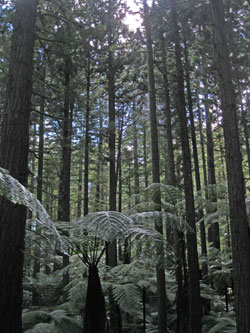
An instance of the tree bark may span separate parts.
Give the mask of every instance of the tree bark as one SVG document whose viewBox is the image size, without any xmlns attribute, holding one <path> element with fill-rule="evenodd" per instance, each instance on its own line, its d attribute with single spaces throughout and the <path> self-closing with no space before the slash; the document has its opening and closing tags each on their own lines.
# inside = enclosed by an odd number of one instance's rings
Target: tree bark
<svg viewBox="0 0 250 333">
<path fill-rule="evenodd" d="M 44 113 L 45 99 L 42 95 L 42 97 L 40 97 L 40 106 L 39 129 L 39 136 L 38 157 L 38 161 L 37 182 L 37 198 L 42 204 L 43 184 L 43 168 L 44 146 Z M 40 240 L 38 239 L 34 249 L 34 258 L 33 273 L 33 277 L 36 278 L 38 273 L 40 272 L 40 256 L 41 258 L 40 249 Z M 32 304 L 34 305 L 38 305 L 38 301 L 36 291 L 33 292 Z M 44 84 L 45 81 L 45 69 L 44 64 L 42 64 L 41 68 L 42 74 L 42 78 Z M 40 235 L 40 231 L 38 228 L 38 232 Z"/>
<path fill-rule="evenodd" d="M 201 333 L 201 300 L 200 295 L 199 272 L 199 268 L 197 246 L 195 215 L 192 174 L 188 132 L 187 128 L 187 124 L 184 89 L 184 79 L 180 41 L 179 30 L 177 18 L 176 1 L 174 0 L 170 0 L 171 12 L 174 32 L 175 48 L 176 69 L 178 102 L 177 107 L 180 121 L 182 154 L 183 158 L 183 164 L 184 184 L 186 208 L 186 216 L 187 222 L 193 230 L 193 232 L 187 231 L 188 268 L 189 274 L 188 286 L 189 306 L 189 333 Z"/>
<path fill-rule="evenodd" d="M 69 56 L 65 56 L 64 63 L 64 83 L 65 87 L 64 96 L 63 119 L 62 124 L 62 159 L 60 175 L 59 186 L 58 209 L 58 215 L 57 217 L 59 221 L 70 222 L 70 183 L 71 161 L 71 128 L 70 101 L 70 72 L 71 60 Z M 69 274 L 65 273 L 63 276 L 63 287 L 65 288 L 69 282 Z M 69 256 L 64 254 L 63 255 L 63 267 L 69 266 Z M 63 294 L 64 301 L 67 301 L 67 295 L 65 290 Z"/>
<path fill-rule="evenodd" d="M 140 191 L 139 180 L 139 170 L 138 151 L 138 142 L 137 131 L 136 116 L 135 118 L 136 113 L 135 106 L 135 102 L 133 102 L 133 110 L 134 114 L 133 127 L 133 147 L 134 173 L 134 188 L 135 200 L 135 204 L 137 204 L 140 202 L 139 195 Z"/>
<path fill-rule="evenodd" d="M 105 303 L 104 294 L 103 294 L 100 280 L 99 276 L 98 269 L 95 264 L 90 264 L 89 268 L 88 283 L 85 312 L 84 314 L 84 318 L 83 333 L 106 333 L 106 316 Z"/>
<path fill-rule="evenodd" d="M 147 1 L 143 0 L 144 12 L 144 23 L 146 36 L 147 56 L 148 78 L 148 90 L 149 94 L 150 114 L 151 143 L 152 157 L 152 173 L 153 183 L 160 183 L 160 170 L 159 161 L 158 138 L 156 106 L 155 83 L 154 73 L 153 58 L 152 42 L 151 33 L 151 26 Z M 166 300 L 167 302 L 165 283 L 164 258 L 164 248 L 162 244 L 158 246 L 157 251 L 159 258 L 156 268 L 157 284 L 158 315 L 158 333 L 164 333 L 168 332 L 167 323 L 167 307 Z M 163 234 L 162 220 L 160 216 L 156 224 L 155 221 L 155 229 L 162 234 Z M 154 202 L 159 205 L 159 210 L 161 210 L 160 206 L 161 204 L 161 196 L 159 191 L 153 198 Z"/>
<path fill-rule="evenodd" d="M 84 216 L 88 215 L 88 211 L 89 209 L 88 205 L 89 199 L 89 151 L 90 137 L 89 133 L 90 127 L 90 75 L 91 77 L 90 68 L 90 56 L 87 61 L 89 62 L 87 63 L 86 76 L 87 80 L 86 85 L 86 105 L 85 126 L 85 137 L 84 168 Z"/>
<path fill-rule="evenodd" d="M 148 172 L 147 149 L 147 137 L 146 124 L 146 120 L 143 126 L 143 158 L 144 172 L 144 176 L 145 188 L 147 188 L 149 184 L 148 179 Z"/>
<path fill-rule="evenodd" d="M 207 190 L 206 188 L 207 184 L 207 170 L 206 166 L 205 149 L 203 133 L 202 127 L 201 114 L 199 99 L 198 93 L 197 95 L 197 101 L 199 125 L 199 132 L 201 149 L 202 159 L 203 176 L 203 180 L 205 188 L 205 199 L 207 199 L 207 194 L 206 196 Z M 201 252 L 204 257 L 207 257 L 207 251 L 206 236 L 206 232 L 204 220 L 203 219 L 200 223 L 200 232 L 201 248 Z M 206 262 L 205 261 L 202 265 L 202 275 L 204 282 L 208 284 L 209 283 L 208 278 L 208 267 Z"/>
<path fill-rule="evenodd" d="M 161 56 L 161 60 L 162 64 L 161 69 L 163 77 L 164 91 L 164 122 L 166 137 L 167 148 L 166 161 L 166 168 L 165 172 L 166 176 L 166 184 L 173 185 L 171 186 L 176 186 L 175 163 L 174 158 L 173 139 L 172 135 L 171 114 L 171 108 L 170 101 L 169 86 L 167 68 L 166 59 L 167 59 L 165 47 L 165 39 L 162 33 L 160 34 Z"/>
<path fill-rule="evenodd" d="M 208 108 L 207 99 L 208 97 L 206 93 L 205 95 L 205 99 L 206 121 L 206 125 L 207 147 L 207 161 L 208 181 L 208 185 L 212 185 L 212 188 L 208 189 L 208 199 L 212 202 L 217 202 L 217 197 L 216 190 L 214 187 L 216 184 L 215 166 L 214 159 L 214 147 L 212 129 L 212 115 Z M 220 243 L 219 226 L 218 222 L 214 222 L 208 229 L 208 241 L 211 242 L 213 247 L 219 250 L 220 248 Z M 215 209 L 211 209 L 207 211 L 209 212 L 207 213 L 212 213 L 216 210 Z"/>
<path fill-rule="evenodd" d="M 112 24 L 113 20 L 113 5 L 111 0 L 109 0 L 108 7 L 108 43 L 109 47 L 108 56 L 108 71 L 107 75 L 108 79 L 108 97 L 109 119 L 109 211 L 116 211 L 117 178 L 116 171 L 116 121 L 115 98 L 115 77 L 116 71 L 114 67 L 114 57 L 112 47 L 114 42 L 113 39 L 113 28 Z M 121 333 L 122 331 L 122 322 L 121 317 L 120 310 L 118 306 L 113 297 L 111 289 L 109 291 L 110 313 L 110 327 L 114 332 Z M 106 259 L 107 264 L 112 267 L 117 266 L 117 245 L 116 240 L 112 242 L 107 244 Z"/>
<path fill-rule="evenodd" d="M 249 134 L 247 121 L 246 117 L 247 113 L 245 109 L 244 111 L 244 107 L 242 103 L 241 106 L 241 119 L 243 127 L 244 133 L 245 144 L 247 155 L 248 171 L 249 181 L 250 179 L 250 155 L 249 138 Z M 249 105 L 249 101 L 247 101 L 247 105 Z"/>
<path fill-rule="evenodd" d="M 232 241 L 233 269 L 237 332 L 240 333 L 250 332 L 250 242 L 248 221 L 245 202 L 245 187 L 242 169 L 242 160 L 241 156 L 235 99 L 235 94 L 232 81 L 232 72 L 227 43 L 223 5 L 221 0 L 210 0 L 211 7 L 214 26 L 214 31 L 215 51 L 217 58 L 217 67 L 221 96 L 223 115 L 223 126 L 225 143 L 226 161 L 229 201 L 229 209 L 231 225 Z"/>
<path fill-rule="evenodd" d="M 9 170 L 10 174 L 22 183 L 27 186 L 28 168 L 29 130 L 29 123 L 31 108 L 33 57 L 35 37 L 36 15 L 37 11 L 38 1 L 32 0 L 16 0 L 16 7 L 11 44 L 10 62 L 5 105 L 4 107 L 5 113 L 3 121 L 0 166 Z M 0 198 L 0 279 L 1 283 L 0 294 L 0 331 L 3 333 L 17 333 L 22 332 L 22 286 L 24 251 L 24 244 L 26 213 L 26 208 L 22 206 L 12 204 L 4 198 Z"/>
</svg>

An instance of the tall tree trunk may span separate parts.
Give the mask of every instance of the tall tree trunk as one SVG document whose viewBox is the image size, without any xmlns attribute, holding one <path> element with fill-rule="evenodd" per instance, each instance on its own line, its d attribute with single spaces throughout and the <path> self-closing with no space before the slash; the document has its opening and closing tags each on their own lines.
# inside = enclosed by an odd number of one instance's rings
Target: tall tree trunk
<svg viewBox="0 0 250 333">
<path fill-rule="evenodd" d="M 2 131 L 1 153 L 0 166 L 9 170 L 10 174 L 22 183 L 27 186 L 28 168 L 29 130 L 29 123 L 31 108 L 33 57 L 35 34 L 36 16 L 38 1 L 32 0 L 16 0 L 16 7 L 11 44 L 10 64 L 6 95 L 6 99 L 4 108 L 5 112 Z M 26 213 L 26 208 L 22 206 L 12 204 L 6 199 L 0 198 L 0 279 L 1 283 L 0 294 L 0 332 L 5 333 L 22 333 L 22 286 L 24 251 L 24 244 Z"/>
<path fill-rule="evenodd" d="M 187 231 L 188 268 L 189 274 L 188 288 L 189 304 L 189 333 L 201 333 L 201 300 L 200 295 L 199 272 L 199 268 L 197 246 L 195 215 L 192 174 L 188 134 L 184 90 L 184 77 L 181 56 L 180 40 L 178 23 L 177 19 L 176 2 L 175 0 L 170 0 L 172 18 L 174 33 L 176 66 L 177 88 L 178 103 L 177 106 L 180 122 L 181 136 L 181 141 L 183 160 L 184 187 L 185 189 L 186 215 L 187 222 L 192 228 L 194 232 Z"/>
<path fill-rule="evenodd" d="M 117 160 L 116 181 L 117 183 L 119 179 L 118 190 L 119 190 L 118 197 L 118 211 L 121 212 L 122 210 L 122 141 L 124 122 L 124 115 L 122 114 L 118 121 L 119 132 L 118 139 L 118 149 Z"/>
<path fill-rule="evenodd" d="M 250 155 L 249 138 L 249 134 L 247 121 L 246 117 L 247 113 L 245 109 L 244 111 L 244 107 L 242 103 L 241 106 L 241 121 L 243 126 L 244 134 L 245 143 L 247 155 L 248 170 L 249 182 L 250 180 Z M 249 101 L 247 101 L 247 106 L 249 103 Z"/>
<path fill-rule="evenodd" d="M 71 161 L 71 127 L 70 102 L 70 74 L 71 60 L 69 56 L 66 56 L 64 60 L 64 83 L 65 87 L 64 96 L 63 119 L 62 124 L 62 160 L 60 174 L 59 187 L 58 208 L 58 212 L 57 217 L 59 221 L 70 222 L 70 183 Z M 69 274 L 65 273 L 63 276 L 63 287 L 65 288 L 69 282 Z M 63 255 L 63 267 L 69 266 L 69 256 L 64 254 Z M 65 290 L 63 296 L 65 302 L 67 299 L 67 295 Z"/>
<path fill-rule="evenodd" d="M 201 113 L 199 99 L 198 93 L 196 97 L 197 99 L 198 114 L 199 124 L 199 132 L 201 149 L 202 159 L 203 179 L 204 184 L 206 193 L 207 193 L 207 171 L 206 164 L 205 151 L 205 147 L 203 133 L 201 117 Z M 207 257 L 206 233 L 204 220 L 203 219 L 200 223 L 200 232 L 201 248 L 201 252 L 204 257 Z M 205 283 L 208 283 L 208 267 L 206 262 L 205 261 L 202 265 L 202 276 Z M 207 200 L 207 196 L 205 193 L 205 197 Z"/>
<path fill-rule="evenodd" d="M 113 15 L 113 5 L 111 0 L 109 0 L 108 17 L 108 43 L 109 47 L 108 58 L 108 97 L 109 119 L 109 211 L 116 211 L 116 198 L 117 188 L 116 165 L 116 126 L 115 119 L 116 121 L 115 98 L 115 76 L 114 59 L 113 52 L 111 49 L 114 43 L 113 38 L 113 29 L 112 25 Z M 120 310 L 112 295 L 112 291 L 110 289 L 109 293 L 110 311 L 110 327 L 114 332 L 121 333 L 122 331 L 122 324 Z M 117 266 L 117 247 L 116 240 L 112 242 L 107 244 L 106 259 L 107 264 L 112 267 Z"/>
<path fill-rule="evenodd" d="M 98 150 L 98 155 L 97 168 L 97 172 L 96 179 L 97 177 L 96 187 L 95 206 L 95 210 L 98 211 L 102 210 L 102 203 L 103 199 L 101 187 L 103 186 L 101 182 L 102 177 L 103 173 L 103 159 L 102 155 L 103 145 L 103 118 L 101 113 L 100 112 L 99 121 L 99 131 Z"/>
<path fill-rule="evenodd" d="M 43 168 L 44 146 L 44 113 L 45 99 L 42 95 L 42 97 L 40 97 L 40 107 L 39 128 L 39 136 L 38 157 L 38 161 L 37 182 L 37 198 L 42 204 L 43 184 Z M 39 239 L 35 245 L 34 254 L 33 276 L 36 279 L 37 275 L 40 271 L 40 241 Z M 33 295 L 32 304 L 37 306 L 38 302 L 36 293 L 34 290 Z M 42 64 L 41 72 L 42 70 L 42 74 L 43 84 L 45 80 L 45 69 L 43 65 Z M 40 235 L 40 230 L 39 233 Z"/>
<path fill-rule="evenodd" d="M 108 96 L 109 118 L 109 207 L 110 211 L 116 211 L 116 192 L 117 188 L 116 167 L 116 138 L 115 131 L 116 127 L 115 122 L 116 117 L 115 106 L 115 75 L 113 65 L 113 54 L 111 50 L 109 51 L 108 60 L 109 65 L 108 72 Z M 107 261 L 110 266 L 113 267 L 117 265 L 117 257 L 116 242 L 114 242 L 108 246 L 108 259 Z M 109 44 L 111 47 L 112 43 L 111 36 L 109 36 Z"/>
<path fill-rule="evenodd" d="M 77 216 L 78 218 L 82 216 L 82 189 L 83 171 L 83 140 L 81 140 L 80 143 L 80 156 L 78 170 L 78 185 L 77 202 Z"/>
<path fill-rule="evenodd" d="M 166 134 L 167 151 L 166 158 L 166 168 L 165 172 L 166 184 L 173 185 L 171 186 L 176 186 L 175 164 L 174 159 L 173 139 L 172 135 L 171 114 L 170 98 L 169 89 L 168 75 L 167 70 L 166 59 L 167 59 L 165 47 L 165 39 L 162 32 L 160 35 L 161 54 L 161 58 L 162 65 L 161 69 L 163 77 L 164 89 L 164 123 Z"/>
<path fill-rule="evenodd" d="M 185 332 L 187 328 L 187 308 L 188 304 L 187 299 L 187 290 L 185 284 L 185 270 L 184 266 L 186 261 L 185 259 L 186 255 L 184 233 L 172 228 L 168 225 L 166 227 L 166 232 L 167 240 L 170 244 L 174 244 L 174 247 L 176 259 L 176 266 L 175 273 L 177 286 L 176 295 L 176 302 L 177 324 L 177 332 Z M 167 153 L 166 156 L 166 167 L 165 174 L 166 184 L 176 186 L 175 164 L 174 159 L 173 140 L 172 135 L 171 114 L 170 101 L 168 77 L 166 62 L 165 40 L 162 32 L 160 36 L 161 48 L 162 65 L 161 69 L 163 77 L 164 87 L 164 101 L 165 105 L 164 110 L 164 124 L 166 132 Z"/>
<path fill-rule="evenodd" d="M 86 85 L 86 105 L 85 126 L 85 140 L 84 171 L 84 216 L 88 215 L 89 192 L 89 151 L 90 137 L 89 133 L 90 125 L 90 75 L 91 77 L 90 68 L 90 56 L 87 61 L 89 62 L 87 63 L 86 76 L 87 80 Z"/>
<path fill-rule="evenodd" d="M 227 41 L 222 0 L 210 0 L 214 25 L 215 50 L 217 58 L 217 68 L 221 93 L 223 116 L 223 126 L 225 143 L 226 161 L 229 201 L 229 210 L 231 223 L 232 243 L 233 267 L 237 332 L 244 333 L 250 331 L 250 236 L 245 201 L 245 187 L 242 169 L 242 160 L 240 151 L 240 147 L 235 100 L 235 94 L 232 81 L 232 72 Z"/>
<path fill-rule="evenodd" d="M 146 120 L 143 125 L 143 158 L 144 172 L 144 176 L 145 188 L 147 188 L 149 184 L 148 179 L 148 169 L 147 152 L 147 135 L 146 124 Z"/>
<path fill-rule="evenodd" d="M 144 22 L 146 37 L 147 55 L 148 77 L 148 89 L 149 93 L 150 113 L 151 144 L 152 154 L 152 173 L 153 183 L 160 183 L 160 170 L 159 161 L 158 138 L 156 106 L 155 83 L 154 73 L 153 56 L 152 44 L 151 31 L 151 26 L 147 1 L 143 0 L 144 12 Z M 167 312 L 165 280 L 164 261 L 164 248 L 162 244 L 158 246 L 157 251 L 159 258 L 156 269 L 157 283 L 158 316 L 158 333 L 165 333 L 168 331 L 167 324 Z M 163 229 L 161 216 L 155 224 L 155 229 L 163 235 Z M 159 205 L 159 210 L 161 210 L 160 206 L 161 204 L 161 196 L 159 191 L 153 199 L 156 204 Z"/>
<path fill-rule="evenodd" d="M 208 190 L 208 198 L 213 202 L 217 202 L 217 197 L 216 190 L 214 186 L 216 185 L 215 166 L 214 161 L 214 147 L 212 131 L 212 115 L 210 111 L 209 110 L 207 102 L 208 97 L 206 93 L 205 95 L 205 99 L 206 121 L 206 125 L 207 147 L 207 161 L 208 181 L 208 185 L 212 185 L 212 188 Z M 213 247 L 217 249 L 220 249 L 220 245 L 219 226 L 218 222 L 214 222 L 208 229 L 208 241 L 212 243 Z M 208 213 L 211 213 L 215 211 L 215 209 L 213 209 L 208 211 Z"/>
<path fill-rule="evenodd" d="M 134 188 L 135 200 L 135 204 L 137 204 L 140 202 L 139 195 L 140 191 L 139 180 L 139 170 L 138 151 L 138 141 L 137 132 L 136 115 L 135 102 L 133 102 L 133 111 L 134 115 L 133 124 L 133 147 L 134 173 Z"/>
</svg>

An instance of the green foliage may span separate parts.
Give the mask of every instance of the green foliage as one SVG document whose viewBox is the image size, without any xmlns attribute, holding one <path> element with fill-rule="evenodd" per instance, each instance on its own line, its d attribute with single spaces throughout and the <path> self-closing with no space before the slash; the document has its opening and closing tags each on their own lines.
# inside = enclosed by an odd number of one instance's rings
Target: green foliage
<svg viewBox="0 0 250 333">
<path fill-rule="evenodd" d="M 23 327 L 24 331 L 28 329 L 30 329 L 38 323 L 48 323 L 52 320 L 51 315 L 44 311 L 40 310 L 34 310 L 30 312 L 30 311 L 25 310 L 23 313 L 22 322 L 23 320 Z"/>
<path fill-rule="evenodd" d="M 64 246 L 63 242 L 54 224 L 50 218 L 46 211 L 42 205 L 30 191 L 26 188 L 16 179 L 9 175 L 8 171 L 0 167 L 0 195 L 10 200 L 12 203 L 26 206 L 38 218 L 34 221 L 43 225 L 49 229 L 56 238 L 61 248 L 65 247 Z"/>
<path fill-rule="evenodd" d="M 228 313 L 227 313 L 211 316 L 212 315 L 203 317 L 203 325 L 204 333 L 236 333 L 236 327 L 235 314 L 234 312 L 230 312 Z"/>
<path fill-rule="evenodd" d="M 82 333 L 82 327 L 80 321 L 77 319 L 72 318 L 68 316 L 65 310 L 55 310 L 51 312 L 46 312 L 42 310 L 37 310 L 31 312 L 26 310 L 23 315 L 23 327 L 25 333 L 37 333 L 41 332 L 68 333 Z"/>
<path fill-rule="evenodd" d="M 25 333 L 53 333 L 54 331 L 54 325 L 47 323 L 40 323 L 36 325 L 35 325 L 32 329 L 25 331 Z"/>
<path fill-rule="evenodd" d="M 122 311 L 123 311 L 132 315 L 136 315 L 138 318 L 138 314 L 141 308 L 141 291 L 136 285 L 131 283 L 126 283 L 128 284 L 113 284 L 112 287 L 112 292 L 114 296 L 114 297 Z"/>
<path fill-rule="evenodd" d="M 82 232 L 86 232 L 90 235 L 104 240 L 108 242 L 112 242 L 116 239 L 128 237 L 132 226 L 132 220 L 123 214 L 118 212 L 107 211 L 103 212 L 91 213 L 84 217 L 80 218 L 73 222 L 73 225 Z"/>
</svg>

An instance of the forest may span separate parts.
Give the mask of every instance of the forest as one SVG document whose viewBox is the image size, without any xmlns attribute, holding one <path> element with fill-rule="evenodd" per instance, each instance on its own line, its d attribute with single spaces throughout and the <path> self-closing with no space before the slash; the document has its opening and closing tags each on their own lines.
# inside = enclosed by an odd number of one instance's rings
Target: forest
<svg viewBox="0 0 250 333">
<path fill-rule="evenodd" d="M 3 0 L 0 4 L 0 316 L 0 333 L 155 333 L 250 333 L 250 4 L 248 0 Z"/>
</svg>

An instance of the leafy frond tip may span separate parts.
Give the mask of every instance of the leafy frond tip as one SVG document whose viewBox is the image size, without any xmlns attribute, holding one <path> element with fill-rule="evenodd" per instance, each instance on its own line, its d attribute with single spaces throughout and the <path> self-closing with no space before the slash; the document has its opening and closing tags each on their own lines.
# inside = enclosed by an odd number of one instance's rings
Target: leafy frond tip
<svg viewBox="0 0 250 333">
<path fill-rule="evenodd" d="M 24 186 L 16 179 L 9 174 L 7 170 L 0 168 L 0 195 L 6 198 L 15 204 L 19 204 L 25 206 L 37 216 L 36 221 L 46 227 L 52 232 L 56 239 L 58 243 L 58 247 L 66 253 L 65 245 L 60 236 L 53 222 L 50 218 L 48 214 L 43 206 L 37 198 Z"/>
<path fill-rule="evenodd" d="M 108 242 L 112 242 L 116 239 L 123 238 L 129 235 L 129 229 L 133 222 L 130 218 L 119 212 L 113 211 L 103 211 L 101 212 L 91 213 L 83 217 L 78 219 L 74 222 L 75 226 L 79 228 L 83 231 L 87 232 L 91 235 L 93 235 L 98 238 L 102 239 Z"/>
</svg>

